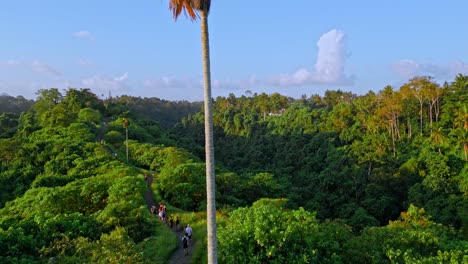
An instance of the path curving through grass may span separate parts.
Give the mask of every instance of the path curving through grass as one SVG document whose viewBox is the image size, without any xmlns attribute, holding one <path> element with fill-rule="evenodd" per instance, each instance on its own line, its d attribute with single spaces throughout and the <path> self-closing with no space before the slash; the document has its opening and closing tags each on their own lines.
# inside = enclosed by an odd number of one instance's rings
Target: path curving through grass
<svg viewBox="0 0 468 264">
<path fill-rule="evenodd" d="M 192 242 L 189 246 L 189 252 L 188 256 L 185 256 L 183 248 L 181 244 L 181 239 L 183 235 L 183 231 L 178 232 L 173 228 L 172 230 L 168 225 L 167 228 L 171 230 L 176 236 L 178 248 L 172 253 L 170 258 L 167 263 L 170 264 L 189 264 L 193 262 L 191 262 L 193 250 L 196 241 L 192 237 Z M 148 186 L 147 190 L 144 195 L 144 199 L 146 203 L 149 210 L 152 208 L 150 207 L 157 204 L 154 198 L 153 192 L 151 188 L 154 179 L 153 179 L 152 175 L 148 175 Z"/>
</svg>

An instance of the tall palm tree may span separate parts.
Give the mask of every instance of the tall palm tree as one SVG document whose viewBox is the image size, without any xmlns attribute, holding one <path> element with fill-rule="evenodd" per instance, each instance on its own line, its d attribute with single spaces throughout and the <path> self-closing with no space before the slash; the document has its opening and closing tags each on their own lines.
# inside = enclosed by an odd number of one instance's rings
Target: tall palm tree
<svg viewBox="0 0 468 264">
<path fill-rule="evenodd" d="M 128 164 L 128 127 L 129 123 L 128 119 L 124 118 L 122 122 L 123 128 L 125 128 L 126 134 L 126 158 Z"/>
<path fill-rule="evenodd" d="M 202 57 L 203 63 L 204 91 L 205 132 L 206 177 L 207 201 L 207 237 L 208 263 L 213 264 L 217 263 L 216 218 L 215 189 L 214 155 L 213 138 L 212 98 L 211 93 L 210 59 L 209 50 L 208 17 L 211 0 L 170 0 L 169 4 L 169 8 L 172 12 L 175 19 L 183 12 L 188 15 L 191 20 L 195 20 L 200 17 L 201 23 Z"/>
<path fill-rule="evenodd" d="M 459 125 L 459 127 L 456 131 L 459 140 L 462 144 L 465 158 L 466 161 L 468 161 L 468 106 L 467 104 L 461 105 L 461 103 L 460 102 L 461 107 L 458 111 L 456 119 L 455 119 Z"/>
</svg>

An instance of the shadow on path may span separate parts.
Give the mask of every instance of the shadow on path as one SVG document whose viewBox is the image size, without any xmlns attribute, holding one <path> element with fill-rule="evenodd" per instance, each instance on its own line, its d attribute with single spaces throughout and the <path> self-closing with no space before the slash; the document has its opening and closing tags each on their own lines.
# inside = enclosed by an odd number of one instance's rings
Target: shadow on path
<svg viewBox="0 0 468 264">
<path fill-rule="evenodd" d="M 151 206 L 156 205 L 156 204 L 153 193 L 151 188 L 152 182 L 153 184 L 153 179 L 152 175 L 148 175 L 147 186 L 147 190 L 144 195 L 144 199 L 146 203 L 148 208 L 151 209 Z"/>
</svg>

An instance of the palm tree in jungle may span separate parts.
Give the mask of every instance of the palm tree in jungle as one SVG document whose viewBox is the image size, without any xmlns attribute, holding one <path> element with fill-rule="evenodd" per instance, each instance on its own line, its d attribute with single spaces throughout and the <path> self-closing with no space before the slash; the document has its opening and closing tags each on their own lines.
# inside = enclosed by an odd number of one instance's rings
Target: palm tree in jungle
<svg viewBox="0 0 468 264">
<path fill-rule="evenodd" d="M 126 136 L 126 142 L 125 140 L 126 146 L 126 159 L 128 164 L 128 128 L 129 122 L 127 118 L 124 118 L 122 122 L 123 128 L 125 128 Z"/>
<path fill-rule="evenodd" d="M 217 262 L 216 218 L 215 193 L 214 151 L 213 142 L 213 129 L 212 106 L 211 86 L 210 65 L 209 45 L 208 22 L 208 17 L 211 1 L 209 0 L 169 0 L 169 8 L 173 14 L 175 20 L 183 12 L 192 20 L 201 19 L 201 32 L 204 88 L 204 102 L 205 124 L 205 144 L 206 166 L 206 180 L 207 202 L 207 237 L 208 263 L 213 264 Z"/>
</svg>

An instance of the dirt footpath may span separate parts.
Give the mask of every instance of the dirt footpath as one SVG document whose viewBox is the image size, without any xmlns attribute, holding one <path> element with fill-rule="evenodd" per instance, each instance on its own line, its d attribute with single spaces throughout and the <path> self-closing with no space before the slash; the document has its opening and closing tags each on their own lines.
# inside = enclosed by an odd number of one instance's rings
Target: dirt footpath
<svg viewBox="0 0 468 264">
<path fill-rule="evenodd" d="M 173 228 L 172 231 L 177 237 L 178 247 L 173 253 L 171 257 L 167 263 L 170 264 L 189 264 L 191 263 L 191 259 L 193 247 L 195 242 L 195 241 L 192 237 L 192 243 L 189 245 L 188 250 L 188 254 L 186 257 L 184 254 L 184 249 L 183 249 L 181 240 L 183 236 L 183 232 L 176 232 Z M 150 187 L 149 186 L 148 188 L 144 195 L 144 199 L 149 209 L 150 209 L 152 205 L 156 205 L 154 198 L 153 193 Z M 152 175 L 148 175 L 148 185 L 151 186 L 152 183 L 154 179 L 153 179 Z"/>
<path fill-rule="evenodd" d="M 168 264 L 187 264 L 191 263 L 191 259 L 193 254 L 193 250 L 195 241 L 193 237 L 192 236 L 192 241 L 190 245 L 188 247 L 188 254 L 186 257 L 184 254 L 184 249 L 183 249 L 181 240 L 183 236 L 183 232 L 177 232 L 173 230 L 174 233 L 176 233 L 178 241 L 178 247 L 174 252 L 168 262 Z"/>
</svg>

